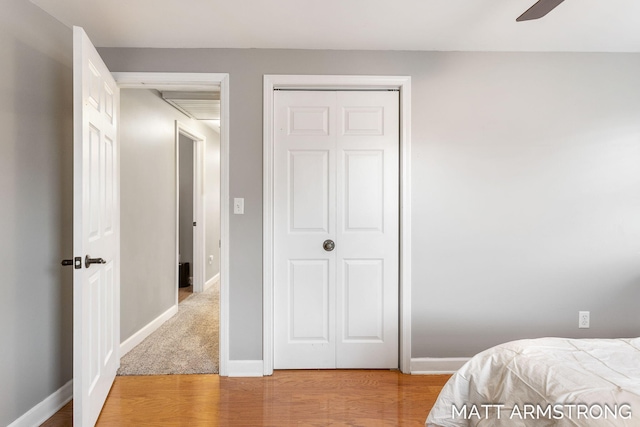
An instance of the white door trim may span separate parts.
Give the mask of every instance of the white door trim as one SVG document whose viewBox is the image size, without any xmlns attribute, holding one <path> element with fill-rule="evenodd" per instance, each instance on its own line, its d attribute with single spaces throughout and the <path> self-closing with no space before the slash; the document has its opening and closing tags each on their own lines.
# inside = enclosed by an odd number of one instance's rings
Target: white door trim
<svg viewBox="0 0 640 427">
<path fill-rule="evenodd" d="M 176 266 L 179 262 L 179 208 L 180 204 L 179 193 L 180 193 L 179 186 L 180 176 L 179 169 L 179 144 L 180 134 L 194 141 L 193 186 L 193 219 L 197 224 L 194 230 L 193 237 L 193 293 L 204 292 L 205 270 L 205 237 L 206 221 L 204 211 L 203 189 L 205 180 L 206 142 L 206 137 L 194 131 L 182 123 L 176 120 L 175 125 L 176 177 Z M 178 302 L 178 287 L 179 279 L 178 274 L 176 274 L 176 305 Z"/>
<path fill-rule="evenodd" d="M 113 76 L 120 88 L 141 88 L 163 90 L 209 90 L 214 87 L 220 89 L 221 110 L 220 131 L 220 164 L 221 172 L 220 180 L 221 228 L 220 232 L 221 240 L 220 267 L 220 320 L 219 343 L 219 368 L 221 376 L 228 376 L 229 348 L 229 111 L 229 88 L 229 75 L 225 73 L 175 73 L 131 72 L 113 72 Z"/>
<path fill-rule="evenodd" d="M 274 98 L 273 93 L 275 89 L 290 89 L 373 90 L 396 89 L 400 90 L 400 256 L 399 299 L 400 303 L 399 360 L 400 370 L 404 373 L 410 373 L 411 351 L 411 134 L 411 76 L 348 76 L 318 75 L 265 75 L 263 83 L 263 273 L 263 363 L 264 375 L 271 375 L 273 371 L 273 341 L 274 337 L 273 304 L 273 234 L 274 230 L 273 221 L 274 172 L 273 143 Z"/>
</svg>

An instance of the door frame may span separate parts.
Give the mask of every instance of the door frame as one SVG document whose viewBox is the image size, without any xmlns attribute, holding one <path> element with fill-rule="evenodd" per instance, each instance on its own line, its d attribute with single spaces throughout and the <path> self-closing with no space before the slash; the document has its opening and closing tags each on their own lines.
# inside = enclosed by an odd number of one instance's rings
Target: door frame
<svg viewBox="0 0 640 427">
<path fill-rule="evenodd" d="M 220 238 L 220 308 L 219 331 L 219 368 L 220 376 L 228 376 L 229 348 L 229 209 L 229 121 L 230 111 L 229 104 L 230 96 L 229 73 L 176 73 L 138 72 L 113 72 L 112 75 L 121 89 L 131 88 L 137 89 L 176 90 L 203 90 L 220 89 L 221 114 L 220 121 Z M 176 273 L 178 267 L 176 263 Z"/>
<path fill-rule="evenodd" d="M 281 89 L 322 90 L 399 90 L 400 94 L 400 177 L 399 219 L 400 221 L 399 264 L 399 368 L 404 373 L 410 373 L 411 349 L 411 134 L 411 76 L 302 75 L 264 75 L 263 84 L 263 375 L 273 375 L 274 347 L 274 311 L 273 307 L 274 281 L 273 275 L 274 267 L 274 152 L 273 148 L 274 136 L 274 90 Z"/>
<path fill-rule="evenodd" d="M 194 131 L 176 119 L 175 128 L 176 173 L 176 266 L 179 262 L 179 239 L 180 207 L 179 188 L 180 178 L 179 153 L 180 135 L 183 135 L 193 141 L 194 146 L 193 169 L 193 220 L 198 224 L 194 227 L 193 238 L 193 293 L 204 292 L 205 272 L 205 241 L 206 219 L 204 212 L 203 190 L 205 181 L 206 143 L 206 137 Z M 178 304 L 178 296 L 179 274 L 176 274 L 176 304 Z"/>
</svg>

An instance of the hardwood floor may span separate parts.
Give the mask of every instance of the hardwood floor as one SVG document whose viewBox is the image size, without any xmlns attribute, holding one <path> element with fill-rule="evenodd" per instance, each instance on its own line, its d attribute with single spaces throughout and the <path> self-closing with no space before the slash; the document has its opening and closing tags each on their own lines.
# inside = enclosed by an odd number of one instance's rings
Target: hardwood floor
<svg viewBox="0 0 640 427">
<path fill-rule="evenodd" d="M 72 427 L 73 411 L 73 401 L 71 401 L 68 403 L 55 414 L 41 425 L 41 427 Z"/>
<path fill-rule="evenodd" d="M 321 370 L 315 371 L 276 371 L 273 376 L 260 378 L 231 378 L 214 375 L 184 375 L 117 377 L 98 422 L 98 426 L 336 426 L 423 426 L 427 415 L 449 375 L 425 376 L 403 375 L 397 371 L 371 370 Z M 71 411 L 65 407 L 42 426 L 71 426 Z"/>
<path fill-rule="evenodd" d="M 189 285 L 188 287 L 180 288 L 178 288 L 178 303 L 182 302 L 185 299 L 193 294 L 193 285 Z"/>
</svg>

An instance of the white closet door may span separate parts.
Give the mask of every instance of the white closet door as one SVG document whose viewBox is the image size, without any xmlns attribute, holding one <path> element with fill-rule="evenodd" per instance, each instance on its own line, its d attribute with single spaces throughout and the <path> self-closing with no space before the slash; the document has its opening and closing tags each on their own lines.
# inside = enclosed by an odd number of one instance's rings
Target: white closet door
<svg viewBox="0 0 640 427">
<path fill-rule="evenodd" d="M 274 202 L 274 368 L 279 369 L 306 368 L 394 368 L 398 366 L 398 172 L 399 116 L 397 92 L 278 91 L 275 95 Z"/>
<path fill-rule="evenodd" d="M 336 261 L 334 253 L 323 250 L 323 241 L 336 238 L 336 189 L 335 92 L 293 92 L 277 91 L 275 100 L 274 219 L 275 238 L 274 295 L 275 330 L 274 335 L 274 368 L 279 369 L 302 368 L 335 368 L 335 335 Z"/>
<path fill-rule="evenodd" d="M 336 268 L 338 294 L 336 299 L 337 329 L 337 368 L 398 368 L 399 247 L 399 92 L 368 92 L 337 92 L 337 127 L 336 138 L 338 150 L 337 177 L 337 201 Z"/>
</svg>

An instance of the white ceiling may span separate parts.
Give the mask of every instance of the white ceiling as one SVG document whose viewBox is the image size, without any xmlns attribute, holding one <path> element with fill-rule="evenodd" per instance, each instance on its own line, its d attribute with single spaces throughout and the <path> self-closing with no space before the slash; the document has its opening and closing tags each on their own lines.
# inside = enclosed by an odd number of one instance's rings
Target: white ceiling
<svg viewBox="0 0 640 427">
<path fill-rule="evenodd" d="M 66 25 L 82 25 L 97 47 L 243 48 L 359 49 L 372 50 L 503 51 L 640 52 L 640 0 L 567 0 L 541 20 L 517 23 L 515 19 L 533 4 L 534 0 L 270 0 L 41 0 L 30 0 Z"/>
</svg>

